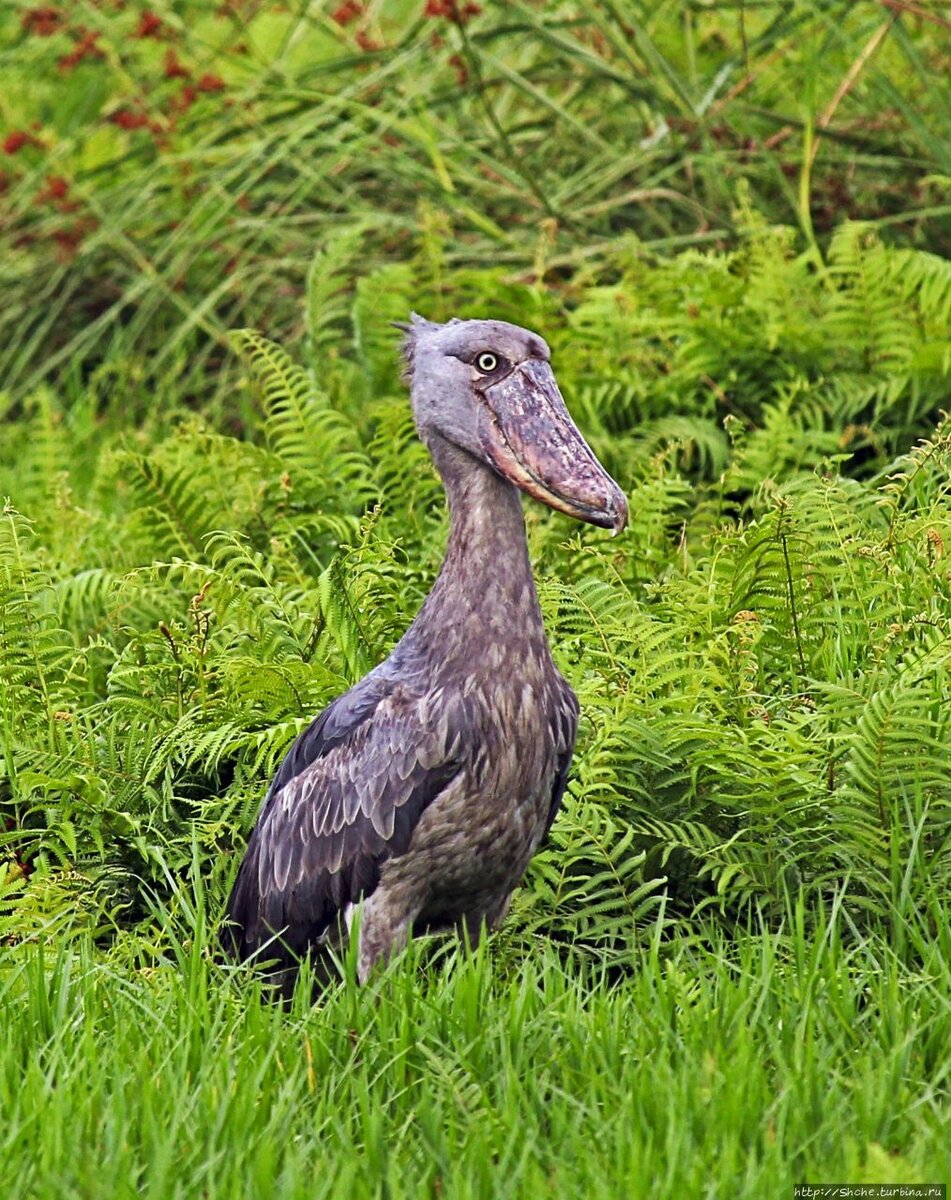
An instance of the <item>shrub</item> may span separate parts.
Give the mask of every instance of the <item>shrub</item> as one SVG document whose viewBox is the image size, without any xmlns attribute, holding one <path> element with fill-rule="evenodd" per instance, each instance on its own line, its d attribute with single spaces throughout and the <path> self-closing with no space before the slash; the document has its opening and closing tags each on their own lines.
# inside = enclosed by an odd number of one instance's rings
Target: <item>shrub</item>
<svg viewBox="0 0 951 1200">
<path fill-rule="evenodd" d="M 123 413 L 101 408 L 95 387 L 69 408 L 46 389 L 32 395 L 0 456 L 0 494 L 9 495 L 0 526 L 0 805 L 6 861 L 3 933 L 19 938 L 55 919 L 68 925 L 133 922 L 196 861 L 221 899 L 269 776 L 292 738 L 322 706 L 388 652 L 415 612 L 439 565 L 444 526 L 439 484 L 413 434 L 388 320 L 416 302 L 434 315 L 499 313 L 550 333 L 559 377 L 581 425 L 631 496 L 631 528 L 617 544 L 530 504 L 526 514 L 545 616 L 557 660 L 581 696 L 584 722 L 566 805 L 519 898 L 513 928 L 609 958 L 630 952 L 641 919 L 662 902 L 671 918 L 735 921 L 753 906 L 769 916 L 793 892 L 816 904 L 845 885 L 844 911 L 855 925 L 930 904 L 948 884 L 947 805 L 951 782 L 948 688 L 951 431 L 937 411 L 949 398 L 951 275 L 945 262 L 919 251 L 888 249 L 860 225 L 839 229 L 820 269 L 747 213 L 748 237 L 733 253 L 686 252 L 669 262 L 630 257 L 612 284 L 579 289 L 570 310 L 540 285 L 505 283 L 497 271 L 433 272 L 434 242 L 408 263 L 361 277 L 347 255 L 320 254 L 310 273 L 303 365 L 257 332 L 235 333 L 246 438 L 191 415 L 129 431 Z"/>
</svg>

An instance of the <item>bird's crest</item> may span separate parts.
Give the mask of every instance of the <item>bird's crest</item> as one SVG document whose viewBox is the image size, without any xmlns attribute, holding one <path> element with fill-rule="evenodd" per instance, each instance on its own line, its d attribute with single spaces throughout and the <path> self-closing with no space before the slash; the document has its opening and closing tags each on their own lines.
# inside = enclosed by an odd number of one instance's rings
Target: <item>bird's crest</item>
<svg viewBox="0 0 951 1200">
<path fill-rule="evenodd" d="M 404 333 L 401 351 L 403 363 L 403 378 L 407 383 L 411 382 L 414 366 L 416 349 L 419 336 L 443 328 L 437 323 L 428 320 L 412 311 L 409 322 L 391 322 L 391 325 Z M 447 323 L 452 324 L 456 322 L 458 318 L 453 318 Z"/>
</svg>

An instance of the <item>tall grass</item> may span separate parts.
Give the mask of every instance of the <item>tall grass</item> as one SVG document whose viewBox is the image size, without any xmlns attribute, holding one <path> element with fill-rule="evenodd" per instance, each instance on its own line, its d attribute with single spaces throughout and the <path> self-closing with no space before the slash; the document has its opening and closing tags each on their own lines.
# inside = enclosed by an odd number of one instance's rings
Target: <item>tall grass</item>
<svg viewBox="0 0 951 1200">
<path fill-rule="evenodd" d="M 150 6 L 83 0 L 73 6 L 6 6 L 0 27 L 0 498 L 0 1188 L 25 1196 L 760 1197 L 787 1194 L 796 1181 L 917 1182 L 948 1178 L 951 645 L 951 274 L 945 261 L 949 124 L 942 60 L 946 15 L 932 2 L 535 3 L 164 1 Z M 544 331 L 577 421 L 631 498 L 631 528 L 615 543 L 527 505 L 529 540 L 554 653 L 582 699 L 583 723 L 567 801 L 501 932 L 477 949 L 421 941 L 361 990 L 350 963 L 313 1005 L 306 982 L 287 1011 L 265 1003 L 254 972 L 215 961 L 215 925 L 265 784 L 296 732 L 394 645 L 432 582 L 445 540 L 441 491 L 413 430 L 389 324 L 415 307 L 433 317 L 498 315 Z"/>
<path fill-rule="evenodd" d="M 910 243 L 948 250 L 941 220 L 949 211 L 941 180 L 949 174 L 949 110 L 940 54 L 946 19 L 935 5 L 902 6 L 851 0 L 660 5 L 631 0 L 577 4 L 486 3 L 478 14 L 409 0 L 369 5 L 234 3 L 200 0 L 152 6 L 161 27 L 143 35 L 140 10 L 85 0 L 48 38 L 12 5 L 0 20 L 0 68 L 13 83 L 0 103 L 0 124 L 30 141 L 4 161 L 3 314 L 0 329 L 0 377 L 19 396 L 45 378 L 127 380 L 161 391 L 171 379 L 203 397 L 216 386 L 227 329 L 252 324 L 284 339 L 301 331 L 296 301 L 312 251 L 355 225 L 364 231 L 357 253 L 362 268 L 400 258 L 434 226 L 442 233 L 447 265 L 505 265 L 512 273 L 562 281 L 574 271 L 610 277 L 618 252 L 727 244 L 737 233 L 733 212 L 741 185 L 771 222 L 795 225 L 811 245 L 844 218 L 872 220 Z M 81 28 L 96 33 L 95 51 L 71 66 Z"/>
<path fill-rule="evenodd" d="M 835 905 L 813 931 L 795 908 L 775 934 L 756 928 L 667 945 L 660 925 L 647 932 L 630 974 L 621 983 L 598 971 L 566 971 L 546 945 L 506 962 L 488 950 L 444 952 L 436 963 L 420 943 L 368 987 L 338 984 L 313 1009 L 301 994 L 289 1014 L 263 1002 L 255 981 L 216 968 L 203 953 L 201 939 L 163 931 L 158 956 L 137 940 L 103 956 L 87 941 L 53 950 L 35 946 L 0 973 L 0 1101 L 4 1111 L 0 1176 L 8 1190 L 34 1196 L 281 1197 L 723 1196 L 760 1200 L 804 1181 L 909 1182 L 947 1179 L 949 1161 L 945 1102 L 949 1079 L 948 936 L 908 927 L 926 953 L 912 973 L 878 937 L 855 941 Z"/>
</svg>

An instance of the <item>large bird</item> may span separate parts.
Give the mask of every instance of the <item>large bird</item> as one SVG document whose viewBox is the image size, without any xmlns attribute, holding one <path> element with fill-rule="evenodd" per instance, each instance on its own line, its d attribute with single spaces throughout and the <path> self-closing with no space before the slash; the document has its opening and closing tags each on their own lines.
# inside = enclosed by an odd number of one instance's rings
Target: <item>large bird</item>
<svg viewBox="0 0 951 1200">
<path fill-rule="evenodd" d="M 317 717 L 292 745 L 267 792 L 228 903 L 225 942 L 235 957 L 272 960 L 275 982 L 292 991 L 300 960 L 345 942 L 355 909 L 361 905 L 356 967 L 360 981 L 404 944 L 410 930 L 465 929 L 472 940 L 504 919 L 514 889 L 553 821 L 564 793 L 576 734 L 579 704 L 551 657 L 531 571 L 519 490 L 572 517 L 619 532 L 628 520 L 625 496 L 591 451 L 569 415 L 549 363 L 549 346 L 535 333 L 499 320 L 454 320 L 438 325 L 415 315 L 405 328 L 404 357 L 417 431 L 428 448 L 448 494 L 450 529 L 445 559 L 432 591 L 391 655 Z"/>
</svg>

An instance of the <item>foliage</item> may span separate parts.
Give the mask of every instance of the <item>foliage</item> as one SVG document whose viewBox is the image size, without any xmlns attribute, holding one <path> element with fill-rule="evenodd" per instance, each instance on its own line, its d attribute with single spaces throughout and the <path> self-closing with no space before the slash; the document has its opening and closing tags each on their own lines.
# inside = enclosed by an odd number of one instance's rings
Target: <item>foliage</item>
<svg viewBox="0 0 951 1200">
<path fill-rule="evenodd" d="M 842 1179 L 859 1184 L 941 1181 L 951 1169 L 946 1121 L 949 967 L 948 927 L 915 930 L 923 956 L 912 972 L 878 936 L 854 944 L 840 909 L 808 932 L 800 910 L 780 935 L 747 932 L 667 945 L 658 921 L 623 988 L 597 969 L 566 970 L 549 947 L 506 962 L 484 946 L 472 956 L 453 949 L 435 964 L 418 944 L 363 990 L 350 979 L 312 1009 L 300 992 L 290 1013 L 260 1002 L 260 987 L 241 970 L 229 975 L 203 955 L 208 914 L 199 886 L 184 888 L 172 911 L 156 911 L 150 939 L 118 942 L 106 956 L 89 944 L 29 947 L 0 978 L 0 1101 L 4 1114 L 0 1183 L 25 1195 L 290 1198 L 460 1197 L 677 1197 L 725 1194 L 745 1200 L 786 1193 L 803 1180 Z"/>
<path fill-rule="evenodd" d="M 0 1183 L 10 1195 L 765 1196 L 809 1178 L 892 1183 L 947 1178 L 951 569 L 951 271 L 948 266 L 946 19 L 937 0 L 676 0 L 504 0 L 175 0 L 0 5 L 0 947 Z M 543 331 L 577 423 L 631 497 L 631 526 L 617 542 L 527 501 L 524 514 L 555 657 L 581 697 L 583 721 L 566 802 L 501 931 L 473 952 L 451 939 L 420 941 L 360 990 L 350 961 L 312 1009 L 306 982 L 288 1011 L 263 1004 L 254 971 L 215 960 L 217 921 L 267 781 L 298 730 L 396 643 L 433 582 L 446 538 L 442 488 L 414 431 L 390 326 L 414 308 L 430 317 L 499 316 Z"/>
<path fill-rule="evenodd" d="M 568 954 L 625 962 L 660 908 L 671 926 L 781 914 L 794 895 L 816 911 L 845 882 L 841 905 L 853 927 L 900 925 L 949 886 L 951 578 L 951 428 L 936 410 L 949 402 L 951 275 L 940 258 L 886 247 L 865 227 L 843 226 L 820 267 L 746 212 L 747 240 L 732 254 L 691 252 L 653 265 L 634 255 L 612 285 L 586 288 L 568 314 L 538 285 L 502 285 L 497 272 L 430 275 L 431 246 L 410 263 L 365 277 L 354 291 L 349 319 L 325 300 L 340 293 L 340 260 L 322 255 L 311 270 L 311 327 L 303 366 L 257 332 L 236 332 L 247 440 L 188 416 L 131 434 L 94 391 L 69 411 L 45 389 L 29 400 L 0 461 L 0 493 L 9 495 L 0 529 L 0 670 L 3 674 L 0 800 L 6 823 L 4 931 L 19 939 L 55 920 L 72 929 L 130 926 L 186 871 L 197 851 L 219 904 L 267 780 L 292 738 L 321 707 L 387 653 L 416 611 L 440 563 L 444 524 L 440 487 L 413 432 L 388 321 L 417 297 L 426 311 L 499 311 L 551 335 L 560 377 L 583 429 L 630 494 L 632 523 L 618 544 L 531 505 L 526 510 L 544 613 L 557 659 L 582 699 L 583 729 L 564 811 L 517 901 L 510 937 L 553 939 Z"/>
<path fill-rule="evenodd" d="M 796 224 L 814 251 L 844 217 L 875 221 L 914 247 L 947 252 L 949 112 L 943 6 L 935 0 L 910 4 L 864 0 L 647 3 L 643 0 L 457 3 L 453 0 L 316 0 L 157 0 L 152 4 L 93 0 L 45 5 L 19 0 L 0 9 L 0 283 L 6 303 L 0 318 L 0 375 L 22 400 L 44 379 L 73 394 L 94 377 L 105 388 L 146 381 L 153 392 L 226 397 L 232 381 L 222 369 L 229 328 L 254 325 L 282 342 L 302 332 L 296 298 L 314 244 L 340 267 L 351 253 L 365 270 L 405 261 L 408 249 L 439 231 L 445 244 L 430 269 L 494 264 L 556 284 L 570 306 L 575 270 L 612 282 L 617 258 L 636 239 L 653 250 L 731 244 L 737 233 L 732 207 L 740 184 L 772 224 Z"/>
</svg>

